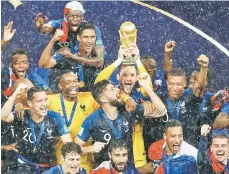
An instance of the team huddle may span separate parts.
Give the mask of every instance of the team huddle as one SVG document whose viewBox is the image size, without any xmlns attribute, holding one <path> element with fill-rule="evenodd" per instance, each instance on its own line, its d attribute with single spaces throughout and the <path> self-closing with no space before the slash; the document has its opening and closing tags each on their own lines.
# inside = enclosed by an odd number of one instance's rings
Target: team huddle
<svg viewBox="0 0 229 174">
<path fill-rule="evenodd" d="M 182 69 L 174 67 L 172 54 L 176 47 L 175 41 L 169 41 L 165 43 L 164 52 L 163 69 L 158 69 L 156 61 L 150 56 L 141 56 L 137 45 L 133 43 L 128 47 L 120 46 L 116 60 L 106 67 L 107 55 L 103 43 L 100 28 L 84 20 L 85 11 L 81 3 L 76 1 L 70 1 L 64 8 L 64 19 L 48 21 L 47 17 L 38 12 L 35 18 L 35 27 L 42 37 L 47 37 L 41 34 L 50 34 L 52 38 L 42 52 L 38 63 L 39 67 L 33 69 L 29 67 L 30 58 L 25 49 L 19 48 L 11 51 L 9 56 L 10 66 L 6 67 L 1 62 L 1 165 L 1 173 L 12 174 L 87 174 L 179 174 L 229 174 L 229 162 L 228 158 L 229 148 L 229 87 L 219 90 L 216 94 L 209 92 L 207 86 L 211 79 L 211 72 L 208 67 L 210 59 L 205 55 L 200 55 L 197 59 L 198 66 L 186 81 L 186 72 Z M 2 52 L 16 32 L 11 21 L 4 27 L 3 38 L 1 42 Z M 135 62 L 126 62 L 129 57 Z M 44 69 L 46 73 L 40 74 Z"/>
</svg>

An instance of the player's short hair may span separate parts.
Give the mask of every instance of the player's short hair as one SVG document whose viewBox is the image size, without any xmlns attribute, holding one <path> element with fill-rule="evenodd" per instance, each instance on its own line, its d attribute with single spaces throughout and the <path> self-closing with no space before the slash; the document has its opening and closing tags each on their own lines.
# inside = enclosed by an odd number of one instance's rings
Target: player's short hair
<svg viewBox="0 0 229 174">
<path fill-rule="evenodd" d="M 192 71 L 191 76 L 197 76 L 197 78 L 199 74 L 199 70 L 197 69 L 196 69 Z"/>
<path fill-rule="evenodd" d="M 93 24 L 86 22 L 81 22 L 81 23 L 78 28 L 77 31 L 77 35 L 81 36 L 80 35 L 84 32 L 83 31 L 87 29 L 91 29 L 95 30 L 95 26 Z"/>
<path fill-rule="evenodd" d="M 147 56 L 142 56 L 141 58 L 141 62 L 143 60 L 148 60 L 155 59 L 151 56 L 145 55 Z"/>
<path fill-rule="evenodd" d="M 210 68 L 208 68 L 207 73 L 207 82 L 210 83 L 211 81 L 212 76 L 212 72 Z M 199 75 L 200 69 L 194 69 L 191 74 L 191 77 L 193 73 L 197 74 L 198 73 Z M 197 77 L 198 79 L 198 76 Z"/>
<path fill-rule="evenodd" d="M 229 124 L 228 126 L 229 120 L 229 115 L 225 112 L 220 112 L 216 118 L 213 124 L 213 129 L 216 129 L 229 128 Z"/>
<path fill-rule="evenodd" d="M 174 119 L 168 120 L 168 123 L 167 121 L 164 127 L 164 133 L 169 129 L 167 128 L 174 127 L 182 127 L 182 123 L 180 121 Z"/>
<path fill-rule="evenodd" d="M 167 73 L 167 77 L 171 76 L 176 77 L 178 77 L 183 76 L 186 82 L 186 74 L 184 70 L 180 68 L 174 68 L 169 72 Z"/>
<path fill-rule="evenodd" d="M 145 55 L 147 56 L 142 56 L 141 59 L 142 63 L 143 62 L 147 60 L 151 60 L 155 62 L 156 63 L 155 57 L 154 59 L 152 56 Z"/>
<path fill-rule="evenodd" d="M 61 152 L 64 158 L 68 155 L 66 154 L 72 153 L 76 153 L 80 155 L 82 155 L 82 151 L 80 146 L 77 144 L 73 142 L 69 142 L 65 144 L 64 144 L 61 150 Z"/>
<path fill-rule="evenodd" d="M 108 152 L 111 153 L 113 149 L 117 149 L 118 148 L 123 149 L 127 149 L 128 151 L 127 142 L 121 139 L 117 140 L 118 139 L 113 139 L 113 141 L 112 139 L 108 149 Z"/>
<path fill-rule="evenodd" d="M 156 69 L 157 64 L 156 60 L 151 56 L 143 56 L 142 58 L 141 56 L 141 61 L 142 63 L 146 62 L 146 64 L 148 60 L 152 61 L 153 64 Z"/>
<path fill-rule="evenodd" d="M 96 102 L 100 104 L 101 104 L 100 98 L 101 94 L 108 84 L 113 84 L 111 81 L 107 80 L 103 80 L 99 82 L 95 84 L 94 84 L 92 92 L 92 95 Z"/>
<path fill-rule="evenodd" d="M 228 145 L 229 143 L 229 137 L 225 134 L 217 134 L 219 135 L 215 135 L 212 137 L 212 141 L 213 143 L 213 139 L 217 138 L 222 139 L 228 139 Z"/>
<path fill-rule="evenodd" d="M 41 88 L 37 86 L 30 88 L 27 92 L 28 101 L 29 99 L 31 101 L 33 99 L 33 95 L 38 92 L 42 92 L 45 91 Z"/>
<path fill-rule="evenodd" d="M 74 72 L 73 70 L 63 70 L 60 72 L 64 73 L 60 75 L 58 81 L 60 83 L 62 79 L 64 76 L 64 75 L 69 74 L 70 74 L 74 75 L 78 77 Z"/>
<path fill-rule="evenodd" d="M 120 74 L 121 70 L 127 67 L 132 66 L 135 68 L 136 72 L 137 75 L 138 73 L 138 69 L 136 64 L 130 64 L 132 65 L 125 64 L 121 64 L 118 69 L 118 74 Z"/>
<path fill-rule="evenodd" d="M 13 56 L 20 54 L 26 55 L 28 59 L 28 54 L 24 49 L 20 48 L 16 49 L 14 49 L 9 55 L 9 59 L 12 64 L 13 58 Z"/>
</svg>

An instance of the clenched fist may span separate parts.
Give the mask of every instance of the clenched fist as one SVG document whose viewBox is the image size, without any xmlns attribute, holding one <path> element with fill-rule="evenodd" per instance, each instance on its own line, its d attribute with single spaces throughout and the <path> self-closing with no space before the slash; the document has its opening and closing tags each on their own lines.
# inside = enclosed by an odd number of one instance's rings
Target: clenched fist
<svg viewBox="0 0 229 174">
<path fill-rule="evenodd" d="M 205 124 L 201 127 L 201 135 L 204 136 L 208 136 L 206 135 L 210 132 L 211 128 L 209 125 Z"/>
<path fill-rule="evenodd" d="M 63 34 L 64 34 L 62 30 L 58 29 L 57 29 L 52 39 L 56 42 L 57 41 L 60 39 Z"/>
<path fill-rule="evenodd" d="M 209 63 L 209 58 L 205 55 L 201 54 L 197 59 L 198 63 L 203 67 L 207 67 Z"/>
<path fill-rule="evenodd" d="M 106 143 L 99 142 L 95 142 L 93 145 L 93 146 L 95 153 L 99 153 L 104 147 L 106 144 Z"/>
<path fill-rule="evenodd" d="M 165 47 L 165 51 L 164 49 L 165 53 L 172 53 L 174 49 L 176 46 L 176 45 L 175 41 L 168 41 L 167 43 L 166 41 Z"/>
</svg>

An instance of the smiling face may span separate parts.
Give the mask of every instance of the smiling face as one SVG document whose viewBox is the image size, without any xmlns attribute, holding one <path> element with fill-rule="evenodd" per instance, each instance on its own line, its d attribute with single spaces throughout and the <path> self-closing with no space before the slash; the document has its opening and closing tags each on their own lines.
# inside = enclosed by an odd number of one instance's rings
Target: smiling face
<svg viewBox="0 0 229 174">
<path fill-rule="evenodd" d="M 127 94 L 131 94 L 133 87 L 134 87 L 137 80 L 137 72 L 135 66 L 131 66 L 132 65 L 128 66 L 122 66 L 120 71 L 117 77 L 117 78 L 119 81 L 121 89 L 122 90 Z"/>
<path fill-rule="evenodd" d="M 65 157 L 65 159 L 62 155 L 63 161 L 62 165 L 64 165 L 64 169 L 65 169 L 64 173 L 74 174 L 78 172 L 80 168 L 80 163 L 81 155 L 75 152 L 70 152 L 72 153 L 68 153 Z"/>
<path fill-rule="evenodd" d="M 174 127 L 169 127 L 166 132 L 165 131 L 164 137 L 166 141 L 166 145 L 167 155 L 170 155 L 176 153 L 174 154 L 178 153 L 181 147 L 181 145 L 183 141 L 183 131 L 181 126 L 176 126 Z"/>
<path fill-rule="evenodd" d="M 112 166 L 117 172 L 121 172 L 125 170 L 127 164 L 128 156 L 128 150 L 124 148 L 115 148 L 117 149 L 113 149 L 111 152 L 110 154 L 109 152 L 109 158 L 110 156 Z"/>
<path fill-rule="evenodd" d="M 94 29 L 87 29 L 83 30 L 82 34 L 77 36 L 77 40 L 79 41 L 79 47 L 80 55 L 85 55 L 85 54 L 87 55 L 91 53 L 94 47 L 96 38 L 96 34 Z"/>
<path fill-rule="evenodd" d="M 170 76 L 169 74 L 167 81 L 167 85 L 168 93 L 171 99 L 174 100 L 180 99 L 178 98 L 183 94 L 184 88 L 186 84 L 185 78 L 182 76 Z"/>
<path fill-rule="evenodd" d="M 11 66 L 13 72 L 16 76 L 17 78 L 21 79 L 26 77 L 26 74 L 28 70 L 29 66 L 28 59 L 27 55 L 23 54 L 17 54 L 12 57 L 12 62 L 10 66 Z"/>
<path fill-rule="evenodd" d="M 74 11 L 69 11 L 71 12 L 67 13 L 66 18 L 67 22 L 68 22 L 70 30 L 74 31 L 75 32 L 78 28 L 79 25 L 82 21 L 84 16 L 82 12 L 78 10 L 72 10 Z"/>
<path fill-rule="evenodd" d="M 217 138 L 213 138 L 211 148 L 211 152 L 212 150 L 213 155 L 217 161 L 224 163 L 226 166 L 227 162 L 227 161 L 229 150 L 228 138 L 226 137 L 215 137 Z"/>
<path fill-rule="evenodd" d="M 46 116 L 48 111 L 48 97 L 46 93 L 44 92 L 46 91 L 42 91 L 38 92 L 35 92 L 33 95 L 31 100 L 28 100 L 28 106 L 30 107 L 31 113 L 33 113 L 40 116 Z"/>
<path fill-rule="evenodd" d="M 69 72 L 71 73 L 67 73 L 61 76 L 60 80 L 59 87 L 63 96 L 68 99 L 71 100 L 75 100 L 77 97 L 79 87 L 79 83 L 77 75 L 74 75 L 76 74 Z"/>
<path fill-rule="evenodd" d="M 148 74 L 150 75 L 151 79 L 153 79 L 156 75 L 156 61 L 153 59 L 144 59 L 146 60 L 142 60 L 142 63 Z"/>
<path fill-rule="evenodd" d="M 102 92 L 101 96 L 100 98 L 101 102 L 106 103 L 108 103 L 113 106 L 118 106 L 123 103 L 122 102 L 120 95 L 120 89 L 115 87 L 114 86 L 114 85 L 110 83 L 110 84 L 107 85 Z"/>
</svg>

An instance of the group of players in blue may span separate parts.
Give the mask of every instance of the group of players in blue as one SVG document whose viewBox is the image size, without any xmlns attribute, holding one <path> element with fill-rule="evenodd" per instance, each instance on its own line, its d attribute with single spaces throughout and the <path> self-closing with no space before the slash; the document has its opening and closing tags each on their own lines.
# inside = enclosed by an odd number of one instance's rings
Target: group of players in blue
<svg viewBox="0 0 229 174">
<path fill-rule="evenodd" d="M 105 68 L 104 66 L 107 56 L 102 40 L 99 28 L 83 19 L 85 11 L 81 3 L 76 1 L 71 1 L 64 7 L 64 19 L 50 21 L 39 12 L 35 18 L 36 29 L 42 34 L 52 34 L 51 39 L 41 54 L 38 65 L 40 69 L 46 69 L 49 74 L 40 75 L 38 70 L 29 69 L 29 56 L 25 50 L 20 48 L 12 51 L 9 56 L 10 67 L 5 67 L 2 63 L 1 74 L 1 91 L 2 157 L 2 173 L 13 174 L 26 174 L 37 173 L 52 174 L 56 173 L 73 174 L 87 173 L 96 174 L 145 174 L 149 173 L 162 174 L 169 174 L 198 173 L 202 174 L 219 173 L 229 173 L 229 162 L 228 158 L 229 148 L 228 130 L 229 124 L 229 88 L 226 87 L 215 94 L 207 90 L 210 73 L 208 68 L 209 60 L 206 55 L 200 55 L 197 59 L 200 68 L 194 70 L 187 84 L 185 71 L 180 68 L 173 68 L 172 54 L 176 46 L 174 41 L 165 42 L 163 70 L 157 69 L 156 61 L 150 56 L 141 57 L 137 45 L 133 44 L 127 48 L 121 45 L 116 60 Z M 3 37 L 1 44 L 2 52 L 17 31 L 13 27 L 13 22 L 9 22 L 4 28 Z M 135 63 L 125 63 L 126 58 L 133 58 Z"/>
</svg>

